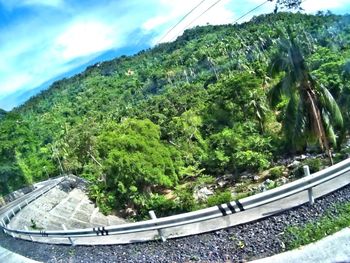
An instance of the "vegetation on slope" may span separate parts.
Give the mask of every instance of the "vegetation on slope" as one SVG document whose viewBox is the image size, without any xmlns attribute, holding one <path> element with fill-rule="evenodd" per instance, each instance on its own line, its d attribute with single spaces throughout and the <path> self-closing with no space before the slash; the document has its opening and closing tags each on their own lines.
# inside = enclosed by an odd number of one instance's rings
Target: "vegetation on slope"
<svg viewBox="0 0 350 263">
<path fill-rule="evenodd" d="M 1 109 L 0 110 L 0 119 L 4 117 L 5 117 L 5 116 L 7 113 L 5 110 Z"/>
<path fill-rule="evenodd" d="M 336 149 L 349 131 L 350 69 L 350 17 L 319 13 L 315 16 L 299 14 L 278 13 L 253 18 L 250 22 L 239 25 L 209 26 L 188 30 L 173 43 L 163 44 L 130 57 L 125 56 L 89 67 L 86 71 L 71 78 L 55 82 L 50 88 L 7 115 L 0 123 L 0 192 L 4 194 L 25 184 L 62 173 L 73 173 L 91 180 L 91 196 L 105 213 L 131 207 L 141 216 L 152 208 L 161 214 L 190 210 L 199 207 L 193 196 L 193 189 L 224 175 L 232 175 L 234 185 L 244 171 L 257 172 L 267 169 L 285 153 L 295 154 L 310 148 L 321 153 L 326 141 L 329 149 Z M 309 79 L 294 79 L 289 86 L 285 80 L 293 76 L 279 64 L 282 71 L 272 71 L 276 57 L 283 58 L 281 49 L 286 42 L 296 46 Z M 312 99 L 304 103 L 300 87 L 303 80 Z M 310 117 L 309 107 L 312 101 L 316 114 Z M 217 190 L 218 201 L 225 192 L 225 188 Z M 278 85 L 283 90 L 273 97 L 270 91 L 278 90 Z M 293 123 L 287 119 L 300 113 Z M 340 125 L 340 111 L 345 125 Z M 332 116 L 338 116 L 338 122 L 334 123 Z M 291 140 L 291 133 L 296 139 Z"/>
</svg>

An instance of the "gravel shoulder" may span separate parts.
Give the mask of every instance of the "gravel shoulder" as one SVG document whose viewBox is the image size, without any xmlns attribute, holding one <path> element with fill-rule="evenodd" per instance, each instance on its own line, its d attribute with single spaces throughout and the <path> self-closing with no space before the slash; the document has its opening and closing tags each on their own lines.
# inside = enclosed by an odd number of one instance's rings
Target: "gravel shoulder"
<svg viewBox="0 0 350 263">
<path fill-rule="evenodd" d="M 1 233 L 0 238 L 0 246 L 35 260 L 46 262 L 163 262 L 243 262 L 273 255 L 284 251 L 285 247 L 282 238 L 285 228 L 292 225 L 303 225 L 320 217 L 327 211 L 336 214 L 335 204 L 342 203 L 350 200 L 350 185 L 335 192 L 316 200 L 315 204 L 311 206 L 307 204 L 258 221 L 214 232 L 170 240 L 163 243 L 158 241 L 134 244 L 106 246 L 80 246 L 74 247 L 33 243 L 22 240 L 16 240 Z"/>
</svg>

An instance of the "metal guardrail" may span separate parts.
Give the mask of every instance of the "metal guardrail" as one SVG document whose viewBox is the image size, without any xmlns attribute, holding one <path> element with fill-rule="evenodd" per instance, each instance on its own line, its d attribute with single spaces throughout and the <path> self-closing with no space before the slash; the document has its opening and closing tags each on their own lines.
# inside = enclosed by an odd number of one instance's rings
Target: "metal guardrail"
<svg viewBox="0 0 350 263">
<path fill-rule="evenodd" d="M 2 216 L 0 220 L 0 226 L 6 232 L 11 233 L 10 231 L 6 231 L 6 225 L 10 222 L 12 218 L 26 206 L 46 193 L 66 179 L 63 176 L 60 180 L 54 179 L 50 179 L 53 180 L 58 180 L 53 184 L 51 184 L 47 186 L 45 186 L 37 190 L 33 190 L 37 192 L 36 193 L 31 195 L 29 198 L 11 207 L 11 203 L 7 204 L 8 207 L 8 205 L 12 208 L 8 209 L 5 213 L 2 213 Z M 17 200 L 12 201 L 16 203 Z"/>
<path fill-rule="evenodd" d="M 32 236 L 51 238 L 68 238 L 71 244 L 74 245 L 72 238 L 124 234 L 134 233 L 148 231 L 157 231 L 161 234 L 160 230 L 168 228 L 175 227 L 197 223 L 212 219 L 221 217 L 257 207 L 294 195 L 307 190 L 309 194 L 309 202 L 312 204 L 314 200 L 312 192 L 312 188 L 333 179 L 350 171 L 350 158 L 316 173 L 310 175 L 308 167 L 304 166 L 305 177 L 303 178 L 268 191 L 235 201 L 204 209 L 197 211 L 161 218 L 155 218 L 145 221 L 114 226 L 110 226 L 93 228 L 69 230 L 35 231 L 10 229 L 4 222 L 2 227 L 5 232 L 9 234 L 13 234 L 28 235 L 32 240 Z M 165 236 L 161 238 L 165 241 Z"/>
</svg>

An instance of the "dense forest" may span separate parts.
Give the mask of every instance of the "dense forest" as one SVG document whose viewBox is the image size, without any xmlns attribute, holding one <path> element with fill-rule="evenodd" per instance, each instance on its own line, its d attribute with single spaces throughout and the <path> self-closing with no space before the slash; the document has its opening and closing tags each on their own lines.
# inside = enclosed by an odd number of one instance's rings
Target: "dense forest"
<svg viewBox="0 0 350 263">
<path fill-rule="evenodd" d="M 330 161 L 345 158 L 347 153 L 342 146 L 350 130 L 350 15 L 340 16 L 320 12 L 316 15 L 281 13 L 258 16 L 243 24 L 198 27 L 188 30 L 174 42 L 162 44 L 129 57 L 124 56 L 88 67 L 84 72 L 73 77 L 55 82 L 50 88 L 8 113 L 0 111 L 0 193 L 4 195 L 22 186 L 51 177 L 70 173 L 86 178 L 90 183 L 90 196 L 106 214 L 131 207 L 140 218 L 153 208 L 161 215 L 191 210 L 232 198 L 227 187 L 237 185 L 241 175 L 247 172 L 258 174 L 270 169 L 273 175 L 283 172 L 275 167 L 281 157 L 309 152 L 324 153 Z M 193 197 L 193 190 L 210 183 L 226 175 L 232 177 L 230 184 L 217 188 L 212 198 L 203 205 Z"/>
</svg>

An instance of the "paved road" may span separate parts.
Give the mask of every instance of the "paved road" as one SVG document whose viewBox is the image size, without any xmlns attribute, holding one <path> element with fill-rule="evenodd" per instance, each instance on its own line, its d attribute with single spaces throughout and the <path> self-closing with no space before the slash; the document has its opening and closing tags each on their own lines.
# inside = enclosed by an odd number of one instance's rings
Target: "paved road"
<svg viewBox="0 0 350 263">
<path fill-rule="evenodd" d="M 39 192 L 46 189 L 46 188 L 50 187 L 56 183 L 60 178 L 59 179 L 55 179 L 46 181 L 39 184 L 35 186 L 38 187 L 38 188 L 31 192 L 26 194 L 15 200 L 5 205 L 0 208 L 0 215 L 5 213 L 11 209 L 27 199 L 28 199 Z"/>
<path fill-rule="evenodd" d="M 39 262 L 22 256 L 18 254 L 12 252 L 1 247 L 0 248 L 0 262 L 5 263 L 39 263 Z"/>
<path fill-rule="evenodd" d="M 251 263 L 297 263 L 303 262 L 304 263 L 312 263 L 321 262 L 323 263 L 350 262 L 350 228 L 346 228 L 313 244 L 310 244 L 301 248 L 297 249 L 259 260 L 253 261 Z"/>
<path fill-rule="evenodd" d="M 39 192 L 44 190 L 50 187 L 56 183 L 58 179 L 52 179 L 54 180 L 49 180 L 35 185 L 36 189 L 32 192 L 28 193 L 21 197 L 5 205 L 0 208 L 0 215 L 1 215 L 12 209 L 25 200 L 31 198 L 31 197 Z M 38 261 L 35 261 L 12 252 L 0 246 L 0 262 L 9 263 L 38 263 Z"/>
</svg>

